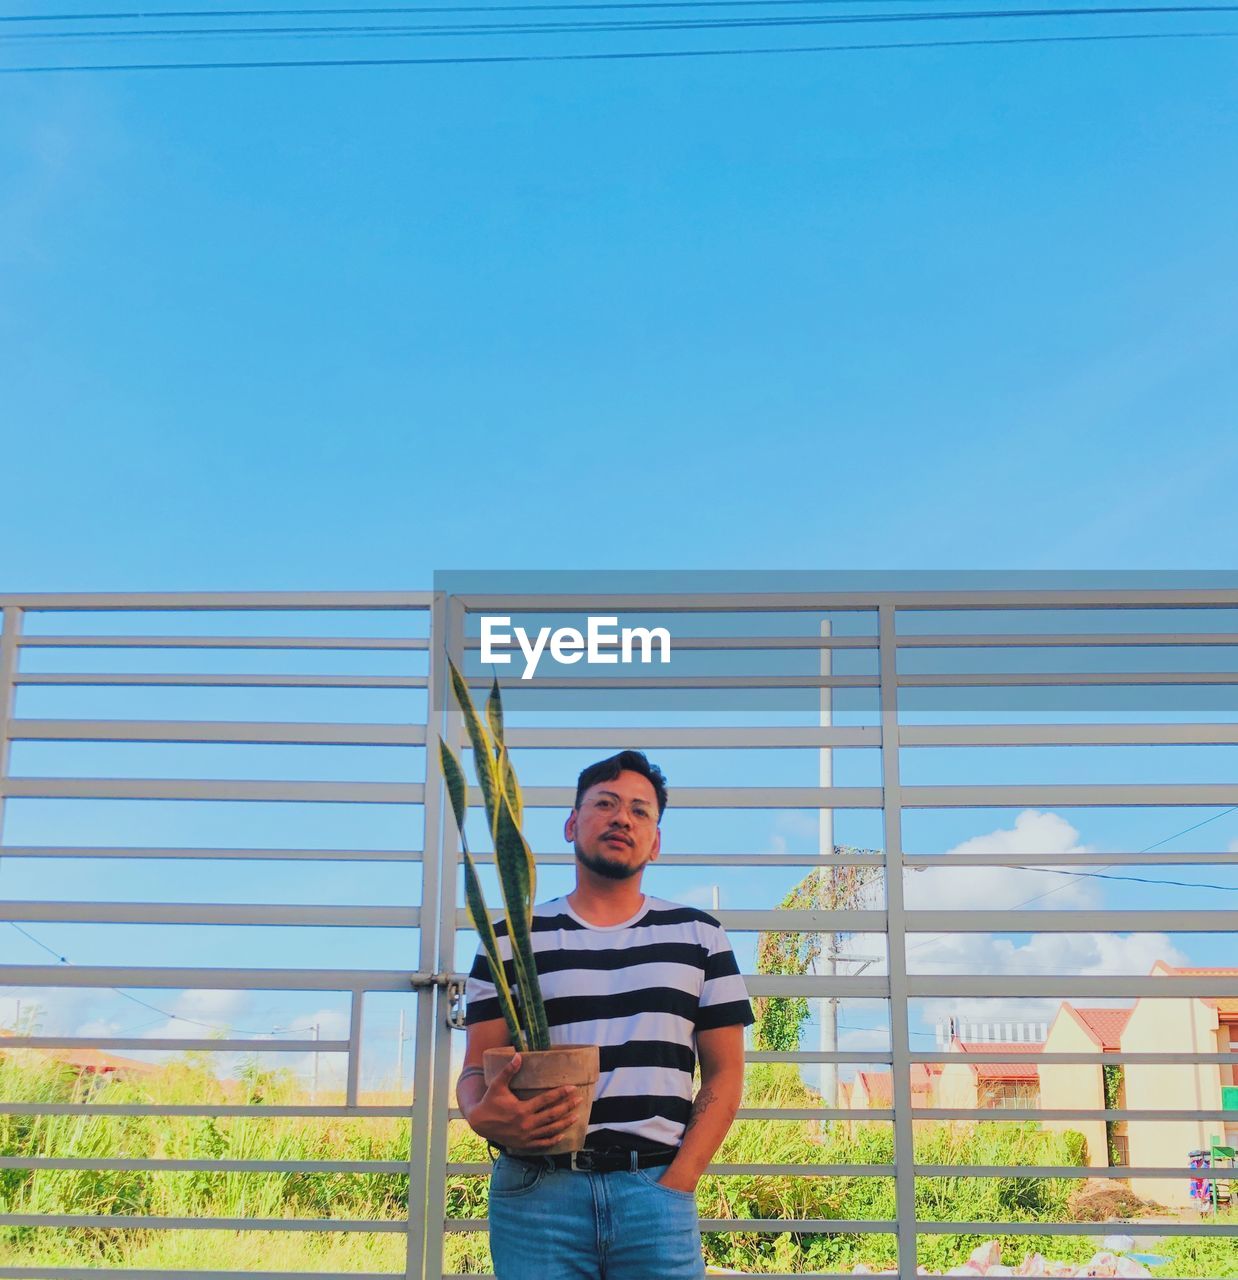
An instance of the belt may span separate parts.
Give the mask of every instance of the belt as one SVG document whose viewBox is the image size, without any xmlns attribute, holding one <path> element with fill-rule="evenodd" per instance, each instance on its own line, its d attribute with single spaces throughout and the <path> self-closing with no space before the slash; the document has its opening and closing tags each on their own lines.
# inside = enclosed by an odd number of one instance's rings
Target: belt
<svg viewBox="0 0 1238 1280">
<path fill-rule="evenodd" d="M 634 1171 L 638 1169 L 669 1165 L 677 1154 L 677 1150 L 632 1151 L 620 1151 L 608 1152 L 583 1150 L 569 1154 L 549 1155 L 515 1156 L 505 1152 L 511 1158 L 530 1164 L 543 1165 L 547 1168 L 592 1172 Z"/>
</svg>

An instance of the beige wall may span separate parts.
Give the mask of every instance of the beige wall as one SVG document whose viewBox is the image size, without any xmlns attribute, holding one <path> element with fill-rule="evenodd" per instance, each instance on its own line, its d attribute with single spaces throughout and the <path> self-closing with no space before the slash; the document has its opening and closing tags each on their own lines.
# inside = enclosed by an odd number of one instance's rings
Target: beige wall
<svg viewBox="0 0 1238 1280">
<path fill-rule="evenodd" d="M 978 1105 L 976 1081 L 976 1076 L 970 1064 L 966 1061 L 958 1062 L 946 1061 L 936 1083 L 937 1106 L 943 1108 L 966 1109 L 976 1109 Z"/>
<path fill-rule="evenodd" d="M 1136 1005 L 1120 1042 L 1124 1053 L 1176 1052 L 1217 1052 L 1220 1039 L 1216 1010 L 1198 1000 L 1143 998 Z M 1214 1064 L 1179 1064 L 1151 1065 L 1127 1064 L 1125 1074 L 1127 1106 L 1132 1110 L 1177 1109 L 1215 1110 L 1220 1108 L 1220 1069 Z M 1214 1121 L 1132 1121 L 1127 1125 L 1131 1165 L 1186 1167 L 1189 1150 L 1205 1147 L 1220 1124 Z M 1186 1177 L 1175 1179 L 1131 1179 L 1134 1192 L 1170 1206 L 1190 1206 Z"/>
<path fill-rule="evenodd" d="M 1047 1110 L 1075 1109 L 1099 1110 L 1104 1108 L 1104 1089 L 1102 1069 L 1100 1065 L 1040 1063 L 1039 1067 L 1040 1085 L 1040 1105 Z M 1075 1017 L 1060 1007 L 1049 1032 L 1044 1047 L 1044 1053 L 1099 1052 L 1100 1048 Z M 1090 1167 L 1107 1167 L 1108 1159 L 1105 1121 L 1049 1120 L 1045 1119 L 1044 1128 L 1060 1132 L 1071 1130 L 1082 1133 L 1087 1141 L 1087 1162 Z"/>
</svg>

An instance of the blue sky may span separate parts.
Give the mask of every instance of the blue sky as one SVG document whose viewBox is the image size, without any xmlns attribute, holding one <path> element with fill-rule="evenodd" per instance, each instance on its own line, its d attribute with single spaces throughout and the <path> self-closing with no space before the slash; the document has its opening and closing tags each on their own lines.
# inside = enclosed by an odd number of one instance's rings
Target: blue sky
<svg viewBox="0 0 1238 1280">
<path fill-rule="evenodd" d="M 1233 562 L 1238 320 L 1233 303 L 1238 203 L 1238 43 L 1162 43 L 902 51 L 695 62 L 2 79 L 0 96 L 0 403 L 6 479 L 0 504 L 0 591 L 419 588 L 450 568 L 1226 568 Z M 1060 816 L 1056 838 L 1103 850 L 1173 834 L 1188 818 Z M 220 883 L 146 864 L 104 884 L 109 868 L 72 868 L 80 886 L 221 895 Z M 338 867 L 299 887 L 314 901 L 391 884 Z M 7 862 L 10 894 L 47 897 L 48 864 Z M 955 824 L 939 846 L 1017 826 L 1012 812 Z M 743 837 L 766 848 L 814 838 L 766 818 Z M 6 840 L 45 835 L 51 820 L 11 806 Z M 58 926 L 48 940 L 82 963 L 95 945 Z M 270 864 L 234 890 L 261 894 L 283 871 Z M 3 942 L 10 961 L 35 962 L 41 953 L 14 935 Z M 252 812 L 235 820 L 276 832 L 287 816 Z M 1142 905 L 1137 888 L 1108 887 L 1106 905 Z M 1208 829 L 1219 850 L 1238 835 L 1233 817 Z M 331 769 L 406 767 L 334 755 Z M 407 939 L 386 935 L 379 962 L 396 964 Z M 1200 765 L 1179 755 L 1155 766 L 1186 777 Z M 219 1007 L 209 1018 L 234 1022 L 257 1011 Z M 75 832 L 97 829 L 98 813 L 73 818 Z"/>
</svg>

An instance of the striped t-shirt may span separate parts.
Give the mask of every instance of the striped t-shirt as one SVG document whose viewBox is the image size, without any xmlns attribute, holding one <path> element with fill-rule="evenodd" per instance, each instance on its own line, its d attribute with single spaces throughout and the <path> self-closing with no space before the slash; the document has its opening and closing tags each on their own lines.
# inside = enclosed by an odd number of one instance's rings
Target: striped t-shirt
<svg viewBox="0 0 1238 1280">
<path fill-rule="evenodd" d="M 600 1076 L 590 1118 L 587 1146 L 641 1148 L 654 1145 L 679 1146 L 691 1110 L 697 1032 L 732 1025 L 747 1026 L 754 1021 L 747 993 L 728 939 L 718 921 L 703 911 L 647 896 L 639 912 L 624 923 L 606 927 L 589 924 L 573 912 L 564 896 L 534 907 L 532 941 L 553 1044 L 599 1044 Z M 467 982 L 467 1024 L 472 1025 L 502 1017 L 485 953 L 479 950 Z M 505 921 L 495 926 L 510 985 L 516 988 Z"/>
</svg>

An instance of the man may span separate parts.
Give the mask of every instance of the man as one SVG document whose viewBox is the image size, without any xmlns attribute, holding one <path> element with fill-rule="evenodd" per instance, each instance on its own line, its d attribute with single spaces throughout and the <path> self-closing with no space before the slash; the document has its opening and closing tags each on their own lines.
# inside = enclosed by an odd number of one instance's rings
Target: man
<svg viewBox="0 0 1238 1280">
<path fill-rule="evenodd" d="M 624 751 L 583 770 L 563 833 L 576 849 L 575 891 L 534 908 L 533 943 L 553 1044 L 600 1044 L 600 1074 L 584 1152 L 577 1156 L 512 1157 L 505 1151 L 551 1147 L 570 1123 L 577 1093 L 570 1086 L 527 1101 L 516 1098 L 508 1085 L 519 1066 L 519 1054 L 487 1089 L 481 1070 L 483 1050 L 510 1043 L 485 956 L 480 950 L 468 980 L 468 1044 L 456 1098 L 473 1131 L 502 1150 L 490 1182 L 491 1248 L 498 1280 L 696 1280 L 704 1275 L 695 1193 L 698 1181 L 735 1117 L 743 1086 L 744 1027 L 754 1021 L 742 978 L 723 930 L 707 913 L 643 895 L 642 872 L 660 854 L 660 821 L 667 800 L 664 776 L 641 752 Z M 692 1097 L 693 1070 L 699 1057 L 701 1089 Z M 499 947 L 511 954 L 502 924 Z"/>
</svg>

